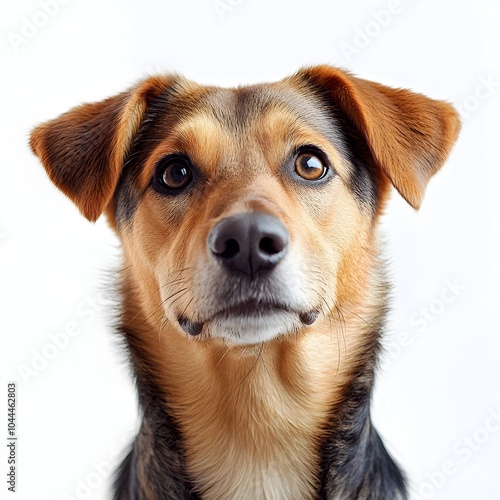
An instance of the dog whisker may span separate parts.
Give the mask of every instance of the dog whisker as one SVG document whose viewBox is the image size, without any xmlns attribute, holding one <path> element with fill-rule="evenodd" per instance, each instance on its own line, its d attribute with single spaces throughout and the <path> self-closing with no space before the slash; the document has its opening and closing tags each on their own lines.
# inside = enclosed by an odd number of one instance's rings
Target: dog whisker
<svg viewBox="0 0 500 500">
<path fill-rule="evenodd" d="M 170 300 L 169 306 L 171 306 L 178 300 L 185 296 L 190 290 L 189 288 L 185 288 L 177 293 L 176 295 L 177 295 L 171 302 Z M 181 292 L 185 292 L 179 295 L 177 294 Z"/>
<path fill-rule="evenodd" d="M 221 362 L 222 362 L 226 355 L 230 350 L 230 347 L 227 347 L 223 354 L 219 360 L 216 364 L 215 366 L 218 367 Z"/>
<path fill-rule="evenodd" d="M 259 350 L 254 362 L 249 370 L 244 376 L 236 387 L 233 392 L 238 392 L 236 399 L 236 402 L 238 402 L 241 392 L 241 387 L 242 389 L 244 383 L 247 379 L 252 373 L 255 369 L 261 358 L 262 353 L 263 349 L 263 343 L 260 343 L 258 349 L 259 347 Z"/>
<path fill-rule="evenodd" d="M 347 352 L 346 335 L 346 322 L 345 317 L 341 309 L 338 305 L 335 306 L 339 319 L 340 329 L 341 335 L 343 342 L 344 348 L 344 352 Z"/>
<path fill-rule="evenodd" d="M 174 286 L 172 285 L 186 284 L 184 283 L 188 280 L 185 278 L 178 278 L 176 279 L 175 279 L 166 283 L 159 288 L 161 289 L 165 289 L 163 288 Z"/>
<path fill-rule="evenodd" d="M 162 301 L 156 309 L 154 309 L 152 313 L 147 317 L 145 319 L 142 324 L 144 324 L 148 322 L 162 307 L 167 301 L 179 294 L 183 292 L 186 292 L 190 289 L 186 288 L 185 288 L 178 290 Z M 182 297 L 184 294 L 180 296 Z"/>
<path fill-rule="evenodd" d="M 367 321 L 361 316 L 350 309 L 344 304 L 341 306 L 349 313 L 353 315 L 362 321 L 368 326 L 370 326 L 370 323 Z"/>
<path fill-rule="evenodd" d="M 161 334 L 163 330 L 164 325 L 167 320 L 166 316 L 164 315 L 162 315 L 160 329 L 159 327 L 158 334 L 158 344 L 160 344 L 161 338 Z"/>
<path fill-rule="evenodd" d="M 191 304 L 194 300 L 194 295 L 188 302 L 182 312 L 180 316 L 185 316 L 187 310 Z"/>
</svg>

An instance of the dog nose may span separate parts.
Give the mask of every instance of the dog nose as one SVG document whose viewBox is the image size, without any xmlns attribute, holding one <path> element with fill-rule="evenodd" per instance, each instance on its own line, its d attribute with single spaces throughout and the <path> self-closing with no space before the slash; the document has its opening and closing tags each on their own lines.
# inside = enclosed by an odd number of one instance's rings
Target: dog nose
<svg viewBox="0 0 500 500">
<path fill-rule="evenodd" d="M 275 267 L 285 256 L 288 248 L 289 237 L 287 229 L 276 217 L 260 212 L 238 214 L 221 220 L 211 231 L 208 238 L 208 245 L 211 252 L 226 269 L 232 272 L 240 272 L 248 275 L 252 278 L 260 272 L 269 271 Z"/>
</svg>

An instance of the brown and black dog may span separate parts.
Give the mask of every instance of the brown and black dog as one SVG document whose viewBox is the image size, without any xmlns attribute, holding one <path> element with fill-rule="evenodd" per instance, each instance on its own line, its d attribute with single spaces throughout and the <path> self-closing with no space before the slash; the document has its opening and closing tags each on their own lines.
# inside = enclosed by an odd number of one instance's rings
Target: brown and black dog
<svg viewBox="0 0 500 500">
<path fill-rule="evenodd" d="M 385 449 L 370 421 L 370 400 L 387 305 L 388 286 L 379 252 L 377 225 L 392 184 L 414 209 L 420 206 L 428 180 L 444 163 L 460 130 L 459 117 L 450 105 L 407 90 L 390 88 L 327 66 L 307 68 L 279 82 L 231 89 L 201 86 L 176 75 L 150 77 L 124 93 L 97 103 L 82 105 L 34 129 L 30 144 L 54 182 L 92 222 L 103 213 L 122 241 L 124 262 L 120 286 L 122 308 L 120 329 L 134 370 L 142 413 L 142 427 L 117 474 L 115 499 L 293 500 L 312 499 L 407 499 L 404 477 Z"/>
</svg>

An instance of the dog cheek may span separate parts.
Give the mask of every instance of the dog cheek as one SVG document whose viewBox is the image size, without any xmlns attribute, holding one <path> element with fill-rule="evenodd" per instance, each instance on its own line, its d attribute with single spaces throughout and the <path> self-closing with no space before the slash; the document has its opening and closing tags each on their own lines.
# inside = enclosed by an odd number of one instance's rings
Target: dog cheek
<svg viewBox="0 0 500 500">
<path fill-rule="evenodd" d="M 330 218 L 327 225 L 322 230 L 322 241 L 325 248 L 324 257 L 329 272 L 336 284 L 337 299 L 350 299 L 357 294 L 356 287 L 364 287 L 361 277 L 372 258 L 369 249 L 373 248 L 372 215 L 363 209 L 352 195 L 345 192 L 337 196 L 331 212 L 336 215 Z"/>
</svg>

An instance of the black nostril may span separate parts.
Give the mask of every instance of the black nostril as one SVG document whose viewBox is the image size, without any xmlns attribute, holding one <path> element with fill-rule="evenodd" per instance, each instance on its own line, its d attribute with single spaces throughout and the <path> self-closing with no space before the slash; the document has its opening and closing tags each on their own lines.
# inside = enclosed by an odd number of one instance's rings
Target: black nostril
<svg viewBox="0 0 500 500">
<path fill-rule="evenodd" d="M 212 254 L 227 271 L 248 274 L 252 279 L 257 273 L 273 269 L 283 258 L 286 254 L 289 238 L 288 231 L 279 219 L 268 214 L 257 212 L 251 212 L 234 215 L 220 221 L 211 231 L 208 238 L 208 247 Z"/>
<path fill-rule="evenodd" d="M 276 237 L 275 238 L 269 237 L 264 237 L 259 243 L 259 249 L 268 254 L 273 255 L 277 254 L 282 251 L 285 245 L 284 241 Z"/>
<path fill-rule="evenodd" d="M 225 243 L 225 247 L 223 251 L 221 253 L 217 253 L 217 255 L 223 258 L 228 259 L 232 258 L 237 255 L 240 251 L 240 247 L 238 243 L 235 239 L 228 239 Z"/>
</svg>

